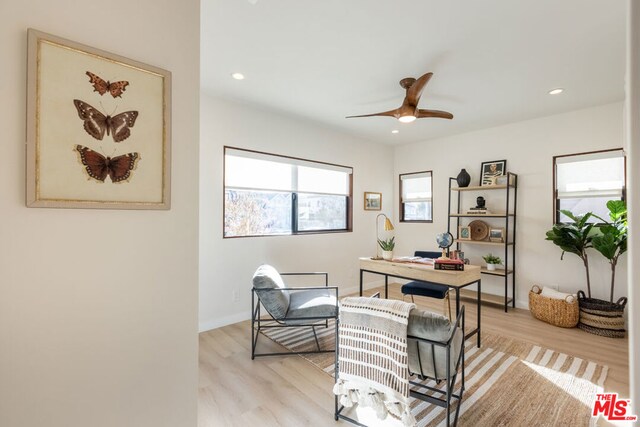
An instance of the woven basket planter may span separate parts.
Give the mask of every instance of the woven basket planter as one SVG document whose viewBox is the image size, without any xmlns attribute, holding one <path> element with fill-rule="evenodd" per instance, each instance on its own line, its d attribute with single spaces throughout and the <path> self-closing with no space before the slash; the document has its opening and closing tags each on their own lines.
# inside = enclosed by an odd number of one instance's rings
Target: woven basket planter
<svg viewBox="0 0 640 427">
<path fill-rule="evenodd" d="M 578 291 L 578 299 L 580 315 L 578 328 L 597 335 L 615 338 L 624 338 L 626 334 L 624 316 L 624 311 L 627 301 L 627 297 L 622 297 L 615 303 L 593 298 L 586 298 L 584 291 Z"/>
<path fill-rule="evenodd" d="M 536 318 L 552 325 L 565 328 L 573 328 L 578 324 L 579 316 L 579 310 L 578 301 L 570 295 L 564 300 L 551 298 L 541 295 L 541 289 L 535 284 L 529 292 L 529 306 L 531 314 Z"/>
</svg>

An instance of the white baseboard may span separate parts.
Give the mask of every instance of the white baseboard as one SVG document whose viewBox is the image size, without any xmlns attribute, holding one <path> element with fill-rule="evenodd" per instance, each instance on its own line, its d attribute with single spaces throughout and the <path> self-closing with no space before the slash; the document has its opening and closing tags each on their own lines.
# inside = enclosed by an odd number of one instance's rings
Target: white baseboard
<svg viewBox="0 0 640 427">
<path fill-rule="evenodd" d="M 241 312 L 228 316 L 199 323 L 199 332 L 203 332 L 243 321 L 251 319 L 251 313 Z"/>
<path fill-rule="evenodd" d="M 240 312 L 232 315 L 206 321 L 199 323 L 199 332 L 204 332 L 222 327 L 228 325 L 251 319 L 251 313 Z M 342 297 L 351 294 L 359 293 L 359 285 L 347 288 L 341 288 L 338 294 Z M 366 290 L 379 287 L 384 286 L 384 281 L 382 280 L 369 282 L 364 284 L 363 287 Z M 516 307 L 526 309 L 528 309 L 528 301 L 525 300 L 521 301 L 516 299 Z"/>
<path fill-rule="evenodd" d="M 199 332 L 204 332 L 224 326 L 251 319 L 251 312 L 242 312 L 220 318 L 213 319 L 199 323 Z M 344 288 L 340 288 L 339 293 L 340 297 L 354 293 L 359 293 L 359 286 L 354 287 Z M 384 286 L 384 280 L 365 283 L 363 286 L 364 290 Z"/>
<path fill-rule="evenodd" d="M 339 294 L 340 298 L 347 295 L 351 294 L 355 294 L 359 293 L 359 284 L 358 286 L 354 286 L 346 288 L 339 288 Z M 368 282 L 363 284 L 363 289 L 366 290 L 379 287 L 384 286 L 384 280 L 379 280 L 375 281 Z"/>
</svg>

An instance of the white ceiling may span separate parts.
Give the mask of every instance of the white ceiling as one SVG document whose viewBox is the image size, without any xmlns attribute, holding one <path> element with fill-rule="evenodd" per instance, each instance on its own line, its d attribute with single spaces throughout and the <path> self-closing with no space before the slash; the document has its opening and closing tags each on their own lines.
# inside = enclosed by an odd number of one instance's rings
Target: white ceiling
<svg viewBox="0 0 640 427">
<path fill-rule="evenodd" d="M 394 144 L 414 142 L 622 100 L 624 96 L 624 75 L 626 4 L 623 0 L 439 0 L 202 0 L 202 90 L 212 95 L 237 100 L 310 120 L 370 140 Z M 455 116 L 453 120 L 421 119 L 405 125 L 390 117 L 345 119 L 345 116 L 386 111 L 400 106 L 405 94 L 397 82 L 404 77 L 418 77 L 429 70 L 435 73 L 423 94 L 419 107 L 451 111 Z M 562 95 L 550 96 L 546 92 L 558 86 L 566 89 Z M 239 82 L 229 76 L 234 72 L 242 72 L 247 78 Z M 399 129 L 400 133 L 392 136 L 391 129 Z"/>
</svg>

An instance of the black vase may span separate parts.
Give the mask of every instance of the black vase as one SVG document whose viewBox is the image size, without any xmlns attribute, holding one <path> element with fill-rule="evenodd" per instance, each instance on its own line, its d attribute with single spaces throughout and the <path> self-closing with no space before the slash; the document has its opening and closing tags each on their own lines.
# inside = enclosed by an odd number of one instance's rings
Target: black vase
<svg viewBox="0 0 640 427">
<path fill-rule="evenodd" d="M 470 183 L 471 179 L 471 178 L 468 172 L 463 168 L 458 175 L 456 179 L 459 187 L 468 187 Z"/>
</svg>

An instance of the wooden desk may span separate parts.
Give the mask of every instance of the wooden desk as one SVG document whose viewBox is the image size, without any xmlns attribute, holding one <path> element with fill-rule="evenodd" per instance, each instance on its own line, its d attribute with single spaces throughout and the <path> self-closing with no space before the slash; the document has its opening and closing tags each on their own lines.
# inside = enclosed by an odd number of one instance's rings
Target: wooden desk
<svg viewBox="0 0 640 427">
<path fill-rule="evenodd" d="M 477 346 L 480 347 L 481 341 L 481 270 L 479 266 L 465 265 L 465 271 L 450 271 L 436 270 L 430 265 L 415 263 L 401 263 L 382 260 L 374 260 L 370 258 L 360 258 L 360 281 L 359 285 L 360 297 L 363 293 L 363 276 L 365 272 L 383 275 L 385 276 L 385 298 L 388 298 L 388 277 L 394 277 L 407 280 L 427 281 L 448 286 L 455 291 L 456 307 L 456 315 L 460 309 L 460 289 L 476 283 L 478 287 L 477 291 L 477 328 L 465 335 L 465 339 L 477 334 Z"/>
</svg>

